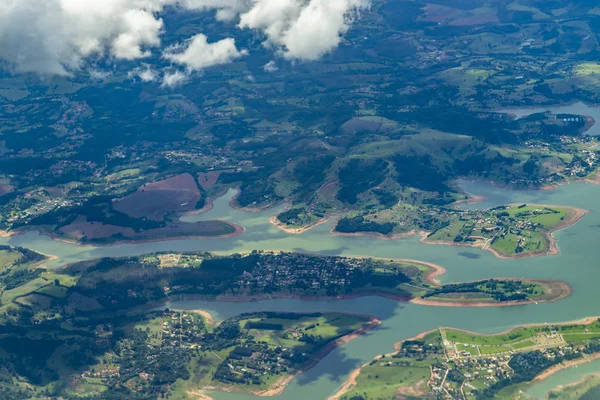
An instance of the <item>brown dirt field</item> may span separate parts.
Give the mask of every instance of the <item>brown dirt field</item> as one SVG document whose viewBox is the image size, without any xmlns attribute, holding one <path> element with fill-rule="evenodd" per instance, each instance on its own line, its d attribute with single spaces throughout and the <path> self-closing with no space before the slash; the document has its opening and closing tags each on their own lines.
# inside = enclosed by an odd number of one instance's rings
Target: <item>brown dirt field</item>
<svg viewBox="0 0 600 400">
<path fill-rule="evenodd" d="M 12 192 L 14 188 L 13 187 L 13 186 L 6 184 L 0 184 L 0 196 L 2 196 L 4 195 Z"/>
<path fill-rule="evenodd" d="M 68 189 L 64 189 L 57 186 L 53 186 L 51 187 L 44 187 L 44 191 L 45 190 L 53 197 L 57 197 L 61 198 L 66 196 Z"/>
<path fill-rule="evenodd" d="M 90 240 L 101 239 L 107 238 L 117 234 L 121 234 L 126 237 L 135 236 L 135 232 L 132 228 L 128 228 L 119 226 L 103 224 L 99 222 L 93 222 L 87 221 L 86 217 L 80 215 L 75 221 L 68 225 L 60 228 L 59 231 L 69 237 L 79 240 L 84 237 Z"/>
<path fill-rule="evenodd" d="M 482 25 L 490 23 L 498 23 L 499 21 L 497 14 L 495 12 L 491 12 L 486 14 L 465 17 L 463 18 L 459 18 L 453 21 L 450 25 L 461 26 Z"/>
<path fill-rule="evenodd" d="M 461 15 L 463 13 L 458 9 L 454 8 L 435 4 L 429 4 L 423 9 L 426 13 L 425 17 L 421 19 L 422 21 L 439 23 L 444 22 L 450 19 L 455 18 Z"/>
<path fill-rule="evenodd" d="M 226 171 L 210 171 L 212 172 L 204 173 L 198 173 L 198 181 L 201 186 L 206 189 L 210 188 L 215 185 L 219 177 L 223 172 L 228 172 Z"/>
<path fill-rule="evenodd" d="M 399 399 L 403 399 L 407 397 L 410 398 L 421 398 L 427 394 L 427 390 L 428 388 L 427 384 L 427 380 L 421 380 L 410 386 L 402 386 L 398 388 L 395 394 Z"/>
<path fill-rule="evenodd" d="M 69 239 L 80 240 L 85 236 L 88 241 L 103 240 L 112 243 L 110 239 L 114 235 L 120 234 L 123 235 L 114 239 L 118 242 L 122 242 L 133 241 L 137 242 L 172 239 L 197 238 L 229 237 L 239 235 L 244 231 L 241 226 L 222 221 L 202 221 L 194 223 L 188 223 L 180 222 L 169 224 L 164 227 L 137 232 L 131 228 L 112 225 L 106 225 L 99 222 L 88 222 L 85 217 L 79 216 L 72 224 L 62 227 L 59 231 Z"/>
<path fill-rule="evenodd" d="M 169 213 L 177 211 L 188 211 L 194 209 L 197 203 L 201 198 L 201 194 L 192 175 L 188 173 L 184 173 L 164 180 L 147 184 L 139 188 L 138 191 L 121 199 L 113 200 L 113 208 L 118 211 L 135 218 L 147 218 L 153 220 L 160 221 L 164 220 L 164 216 Z"/>
</svg>

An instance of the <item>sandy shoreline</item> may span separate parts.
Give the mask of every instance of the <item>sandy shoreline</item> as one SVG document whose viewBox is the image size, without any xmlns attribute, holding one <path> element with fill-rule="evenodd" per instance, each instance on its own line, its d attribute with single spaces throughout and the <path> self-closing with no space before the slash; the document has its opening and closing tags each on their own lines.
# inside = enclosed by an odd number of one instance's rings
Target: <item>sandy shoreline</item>
<svg viewBox="0 0 600 400">
<path fill-rule="evenodd" d="M 201 209 L 193 210 L 180 214 L 180 217 L 198 215 L 209 211 L 213 209 L 214 205 L 213 200 L 212 198 L 208 198 L 205 200 L 205 204 Z"/>
<path fill-rule="evenodd" d="M 548 378 L 558 372 L 565 369 L 571 368 L 578 365 L 600 359 L 600 352 L 592 355 L 585 355 L 581 359 L 565 361 L 552 367 L 535 377 L 532 383 L 538 383 Z"/>
<path fill-rule="evenodd" d="M 335 296 L 304 296 L 292 294 L 267 294 L 247 296 L 233 296 L 220 295 L 215 297 L 213 301 L 235 303 L 250 302 L 256 302 L 270 300 L 291 300 L 314 301 L 323 301 L 350 300 L 365 297 L 380 297 L 401 302 L 407 302 L 411 300 L 410 295 L 405 296 L 382 292 L 375 291 L 371 292 L 364 292 Z"/>
<path fill-rule="evenodd" d="M 282 377 L 273 384 L 269 389 L 258 391 L 251 391 L 249 394 L 262 397 L 271 397 L 281 395 L 290 382 L 303 373 L 314 367 L 316 365 L 333 350 L 350 342 L 368 333 L 379 326 L 382 322 L 379 318 L 369 315 L 355 314 L 364 316 L 370 319 L 364 326 L 356 330 L 329 343 L 316 353 L 309 363 L 301 369 L 290 375 Z M 211 386 L 189 393 L 201 400 L 213 400 L 210 396 L 206 395 L 203 391 L 208 390 L 212 390 L 230 392 L 239 392 L 246 393 L 246 392 L 225 387 Z"/>
<path fill-rule="evenodd" d="M 210 325 L 214 325 L 215 324 L 215 320 L 212 314 L 207 311 L 199 309 L 195 309 L 197 310 L 191 310 L 189 311 L 200 315 L 205 319 L 206 324 Z"/>
<path fill-rule="evenodd" d="M 446 301 L 442 300 L 433 300 L 426 298 L 421 298 L 417 297 L 410 300 L 410 303 L 428 306 L 447 307 L 505 307 L 554 302 L 558 301 L 570 296 L 572 293 L 572 289 L 570 285 L 563 281 L 539 279 L 498 278 L 493 278 L 500 281 L 515 280 L 530 282 L 540 284 L 549 284 L 558 285 L 560 288 L 560 294 L 557 296 L 550 299 L 531 300 L 523 301 L 496 302 L 492 301 L 488 302 L 483 301 L 479 302 L 475 301 L 471 302 L 467 301 L 454 301 L 450 300 Z M 469 282 L 460 282 L 464 284 Z"/>
<path fill-rule="evenodd" d="M 379 360 L 383 357 L 379 355 L 368 362 L 362 365 L 351 372 L 348 378 L 342 385 L 334 395 L 330 396 L 327 400 L 338 400 L 344 395 L 352 390 L 356 385 L 356 379 L 360 374 L 362 369 L 370 364 L 373 360 Z M 418 340 L 423 338 L 427 335 L 431 333 L 436 331 L 438 329 L 434 329 L 429 331 L 423 332 L 414 337 L 403 340 L 394 344 L 394 351 L 391 353 L 385 354 L 386 357 L 390 357 L 396 355 L 400 351 L 402 343 L 412 340 Z"/>
<path fill-rule="evenodd" d="M 486 334 L 470 331 L 465 329 L 461 329 L 445 326 L 439 328 L 443 329 L 448 329 L 460 332 L 471 335 L 484 336 L 489 337 L 501 335 L 505 335 L 521 328 L 526 328 L 540 326 L 544 325 L 553 326 L 580 325 L 587 325 L 591 324 L 600 319 L 597 315 L 592 317 L 587 317 L 581 320 L 570 321 L 566 322 L 552 323 L 539 323 L 521 324 L 504 331 L 497 333 L 490 334 Z"/>
<path fill-rule="evenodd" d="M 360 237 L 362 236 L 371 237 L 382 240 L 394 240 L 401 239 L 417 235 L 421 236 L 425 236 L 430 233 L 420 230 L 412 230 L 407 232 L 391 235 L 384 235 L 379 233 L 373 232 L 355 232 L 351 233 L 339 232 L 335 231 L 335 225 L 330 231 L 331 236 L 354 237 Z"/>
<path fill-rule="evenodd" d="M 564 369 L 570 368 L 584 363 L 593 361 L 600 358 L 600 352 L 590 356 L 586 356 L 580 359 L 567 361 L 554 366 L 538 375 L 529 383 L 538 383 L 558 372 Z M 374 360 L 382 359 L 380 355 L 352 371 L 348 378 L 334 395 L 330 396 L 327 400 L 339 400 L 345 394 L 349 392 L 355 387 L 357 378 L 360 374 L 362 369 L 370 364 Z M 450 329 L 472 335 L 492 337 L 490 336 L 504 335 L 521 328 L 539 326 L 544 325 L 539 323 L 527 324 L 516 326 L 506 331 L 493 334 L 482 334 L 466 330 L 446 327 L 440 327 L 439 329 Z M 435 329 L 421 333 L 417 336 L 400 341 L 394 344 L 394 352 L 386 355 L 386 357 L 396 355 L 401 348 L 402 343 L 412 340 L 418 340 L 437 330 Z M 559 326 L 577 324 L 588 325 L 598 320 L 600 317 L 588 317 L 583 320 L 550 324 L 552 326 Z M 577 382 L 567 385 L 568 386 L 576 385 L 581 382 L 589 376 L 594 374 L 587 375 Z"/>
<path fill-rule="evenodd" d="M 289 228 L 284 224 L 278 220 L 277 215 L 274 215 L 269 218 L 269 223 L 274 226 L 283 231 L 289 234 L 293 234 L 297 235 L 305 233 L 311 229 L 328 222 L 333 218 L 331 217 L 326 217 L 322 218 L 315 222 L 315 223 L 298 228 Z"/>
<path fill-rule="evenodd" d="M 0 230 L 0 237 L 10 237 L 24 234 L 30 231 L 37 231 L 41 235 L 47 236 L 54 240 L 83 247 L 107 247 L 124 244 L 143 244 L 160 242 L 186 240 L 195 240 L 218 239 L 233 238 L 241 235 L 245 232 L 245 228 L 239 224 L 228 221 L 220 221 L 226 223 L 235 228 L 234 232 L 224 235 L 205 236 L 205 235 L 174 236 L 170 237 L 149 239 L 142 239 L 138 240 L 134 239 L 121 240 L 106 242 L 97 242 L 85 243 L 72 239 L 66 238 L 41 227 L 31 227 L 21 230 L 5 232 L 5 236 L 2 235 Z"/>
<path fill-rule="evenodd" d="M 335 232 L 335 225 L 329 233 L 333 236 L 341 236 L 352 237 L 363 236 L 372 237 L 383 240 L 391 240 L 400 239 L 416 235 L 421 235 L 420 242 L 424 244 L 443 245 L 476 248 L 491 252 L 495 257 L 503 259 L 513 259 L 533 257 L 547 255 L 555 255 L 560 254 L 557 243 L 552 234 L 558 231 L 573 226 L 590 212 L 584 209 L 568 206 L 560 206 L 541 204 L 527 204 L 533 206 L 563 208 L 570 210 L 565 219 L 560 223 L 545 233 L 546 238 L 549 244 L 549 250 L 536 253 L 519 254 L 508 256 L 501 254 L 486 243 L 473 244 L 465 243 L 458 243 L 441 240 L 429 240 L 427 236 L 431 233 L 430 232 L 414 230 L 404 233 L 389 236 L 370 232 L 363 232 L 347 233 Z"/>
<path fill-rule="evenodd" d="M 568 384 L 563 385 L 559 385 L 551 389 L 550 392 L 557 392 L 567 388 L 574 387 L 585 382 L 586 380 L 600 377 L 600 373 L 591 373 L 586 375 L 585 375 L 580 379 L 578 381 L 572 382 Z"/>
</svg>

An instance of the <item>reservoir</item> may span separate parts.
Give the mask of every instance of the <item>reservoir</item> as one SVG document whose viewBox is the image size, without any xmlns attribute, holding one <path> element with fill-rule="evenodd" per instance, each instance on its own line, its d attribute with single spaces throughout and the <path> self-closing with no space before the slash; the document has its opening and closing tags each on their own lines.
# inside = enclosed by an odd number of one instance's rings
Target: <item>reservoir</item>
<svg viewBox="0 0 600 400">
<path fill-rule="evenodd" d="M 582 102 L 576 102 L 576 103 L 565 105 L 557 105 L 516 108 L 509 108 L 498 110 L 497 112 L 515 115 L 517 119 L 538 113 L 543 113 L 547 111 L 551 112 L 553 114 L 571 114 L 592 117 L 596 122 L 586 133 L 587 135 L 598 136 L 600 135 L 600 106 L 596 105 L 589 105 Z"/>
<path fill-rule="evenodd" d="M 423 306 L 374 297 L 329 301 L 272 300 L 246 303 L 233 303 L 198 301 L 179 301 L 169 306 L 186 309 L 205 309 L 215 314 L 216 319 L 223 319 L 240 313 L 260 310 L 279 311 L 341 311 L 377 315 L 383 323 L 375 330 L 333 351 L 315 367 L 295 379 L 279 398 L 297 400 L 309 398 L 324 399 L 335 392 L 351 371 L 379 354 L 392 352 L 394 343 L 439 326 L 447 326 L 485 333 L 496 333 L 524 323 L 564 322 L 600 314 L 598 291 L 600 279 L 600 248 L 598 241 L 600 230 L 600 186 L 583 183 L 568 184 L 551 191 L 511 191 L 480 182 L 463 182 L 462 187 L 466 192 L 486 197 L 485 201 L 467 206 L 484 208 L 513 203 L 532 203 L 581 207 L 590 211 L 578 224 L 554 233 L 561 255 L 513 259 L 500 259 L 488 252 L 468 247 L 422 244 L 417 237 L 386 241 L 368 237 L 343 237 L 329 235 L 334 222 L 318 226 L 301 235 L 286 234 L 270 224 L 267 219 L 279 210 L 250 213 L 231 208 L 228 203 L 235 193 L 231 192 L 216 201 L 212 210 L 204 214 L 185 217 L 189 222 L 204 219 L 223 219 L 238 223 L 247 229 L 243 234 L 234 238 L 177 240 L 140 244 L 120 244 L 104 247 L 82 246 L 53 240 L 36 232 L 0 239 L 1 244 L 26 247 L 43 253 L 57 255 L 60 259 L 49 263 L 48 267 L 58 267 L 69 263 L 92 258 L 138 255 L 160 251 L 207 251 L 227 253 L 255 250 L 275 250 L 298 251 L 330 255 L 348 255 L 421 260 L 446 267 L 447 273 L 439 278 L 443 282 L 461 282 L 496 277 L 555 279 L 565 281 L 573 287 L 573 295 L 558 302 L 507 307 L 471 308 Z M 256 398 L 248 395 L 216 392 L 209 394 L 218 400 Z M 545 385 L 564 384 L 556 375 L 546 380 Z M 593 368 L 600 371 L 600 364 L 595 363 Z"/>
</svg>

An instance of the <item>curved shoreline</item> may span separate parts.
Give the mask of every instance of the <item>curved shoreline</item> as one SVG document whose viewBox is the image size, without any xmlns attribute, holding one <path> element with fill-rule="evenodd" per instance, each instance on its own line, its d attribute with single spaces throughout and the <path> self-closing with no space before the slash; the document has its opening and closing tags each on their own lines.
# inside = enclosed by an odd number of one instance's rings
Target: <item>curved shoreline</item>
<svg viewBox="0 0 600 400">
<path fill-rule="evenodd" d="M 246 391 L 227 387 L 211 386 L 202 388 L 198 390 L 201 399 L 206 400 L 213 399 L 202 391 L 211 390 L 228 392 L 247 393 L 255 396 L 266 397 L 271 397 L 281 395 L 289 384 L 298 376 L 314 367 L 324 358 L 335 349 L 344 345 L 368 333 L 378 327 L 383 322 L 379 318 L 374 316 L 361 314 L 352 314 L 369 318 L 369 321 L 365 323 L 362 327 L 332 341 L 319 350 L 309 362 L 299 370 L 290 375 L 282 377 L 267 389 L 258 391 Z"/>
<path fill-rule="evenodd" d="M 344 233 L 335 231 L 336 225 L 331 229 L 330 234 L 334 236 L 356 237 L 363 236 L 376 238 L 382 240 L 391 240 L 400 239 L 416 235 L 421 235 L 420 242 L 424 244 L 437 245 L 444 245 L 477 248 L 482 250 L 491 252 L 495 257 L 502 259 L 514 259 L 561 254 L 556 241 L 552 234 L 561 230 L 572 226 L 579 222 L 583 217 L 589 213 L 589 210 L 579 208 L 570 206 L 561 206 L 541 204 L 527 204 L 533 206 L 562 208 L 570 210 L 564 220 L 559 223 L 548 231 L 544 232 L 545 239 L 549 242 L 549 250 L 535 253 L 517 254 L 509 256 L 503 255 L 488 245 L 488 241 L 479 244 L 459 243 L 441 240 L 428 240 L 428 236 L 431 232 L 418 230 L 414 230 L 404 233 L 392 235 L 383 235 L 378 233 L 368 232 L 364 232 Z"/>
<path fill-rule="evenodd" d="M 369 291 L 336 296 L 306 296 L 291 294 L 267 294 L 243 296 L 229 295 L 218 295 L 210 301 L 233 303 L 256 302 L 281 299 L 279 300 L 322 301 L 349 300 L 365 297 L 380 297 L 400 302 L 409 302 L 412 297 L 408 295 L 404 296 L 397 294 L 374 291 Z"/>
<path fill-rule="evenodd" d="M 505 307 L 536 304 L 541 303 L 550 303 L 558 301 L 570 296 L 573 292 L 571 286 L 566 282 L 557 280 L 537 279 L 500 278 L 493 278 L 494 280 L 505 281 L 516 280 L 541 284 L 554 284 L 559 286 L 561 290 L 559 295 L 551 299 L 547 299 L 520 301 L 496 302 L 472 301 L 474 302 L 464 301 L 454 301 L 450 300 L 446 301 L 442 300 L 431 300 L 417 297 L 410 300 L 411 303 L 426 306 L 449 307 Z M 460 282 L 464 284 L 469 282 Z"/>
<path fill-rule="evenodd" d="M 551 389 L 548 393 L 553 392 L 558 392 L 569 388 L 574 387 L 583 383 L 587 380 L 589 379 L 600 378 L 600 372 L 592 372 L 586 375 L 585 375 L 580 379 L 574 382 L 569 383 L 567 384 L 559 385 Z M 539 383 L 546 379 L 550 377 L 550 375 L 542 380 L 535 383 Z"/>
<path fill-rule="evenodd" d="M 285 224 L 278 220 L 277 215 L 274 215 L 269 218 L 269 223 L 285 233 L 297 235 L 305 233 L 311 229 L 328 222 L 333 218 L 331 217 L 325 217 L 320 219 L 314 223 L 298 228 L 288 228 Z"/>
<path fill-rule="evenodd" d="M 381 240 L 393 240 L 402 239 L 413 236 L 417 235 L 421 236 L 425 236 L 430 233 L 425 231 L 415 229 L 402 233 L 391 235 L 384 235 L 380 233 L 374 232 L 354 232 L 350 233 L 334 231 L 337 225 L 337 221 L 336 224 L 330 231 L 330 236 L 353 237 L 370 237 L 375 238 Z"/>
<path fill-rule="evenodd" d="M 167 237 L 163 238 L 143 239 L 130 239 L 102 242 L 91 242 L 83 243 L 74 239 L 70 239 L 49 231 L 40 226 L 34 227 L 28 227 L 24 229 L 6 232 L 0 230 L 0 237 L 9 237 L 21 235 L 29 232 L 36 231 L 41 235 L 50 237 L 53 240 L 78 246 L 85 247 L 107 247 L 125 244 L 143 244 L 161 242 L 185 240 L 223 239 L 236 237 L 241 235 L 245 232 L 245 228 L 241 225 L 230 221 L 214 220 L 225 223 L 235 228 L 235 231 L 230 234 L 209 236 L 203 235 L 188 235 Z"/>
<path fill-rule="evenodd" d="M 537 323 L 519 325 L 502 332 L 491 334 L 483 334 L 467 330 L 448 327 L 442 327 L 420 333 L 416 336 L 394 343 L 394 352 L 385 355 L 386 357 L 395 355 L 400 351 L 402 343 L 408 341 L 421 339 L 427 335 L 439 329 L 448 329 L 472 335 L 490 337 L 508 334 L 521 328 L 540 326 L 544 324 Z M 546 379 L 561 370 L 571 368 L 578 365 L 600 359 L 600 352 L 590 356 L 575 360 L 568 361 L 555 365 L 539 374 L 531 381 L 527 384 L 538 383 Z M 381 355 L 374 358 L 370 361 L 353 370 L 348 377 L 335 394 L 331 395 L 327 400 L 338 400 L 344 395 L 352 390 L 356 385 L 356 379 L 360 374 L 362 369 L 369 365 L 372 361 L 381 359 Z M 588 317 L 580 321 L 576 321 L 547 324 L 553 326 L 561 326 L 577 324 L 588 325 L 597 321 L 600 317 Z M 596 375 L 593 373 L 585 376 L 577 382 L 565 386 L 575 385 L 583 381 L 587 376 Z"/>
<path fill-rule="evenodd" d="M 212 210 L 214 206 L 213 199 L 209 197 L 205 201 L 205 205 L 200 209 L 188 211 L 183 213 L 179 215 L 179 218 L 183 217 L 188 216 L 198 215 L 209 211 Z"/>
<path fill-rule="evenodd" d="M 591 362 L 595 360 L 600 359 L 600 353 L 596 353 L 588 356 L 584 355 L 581 359 L 565 361 L 553 366 L 552 367 L 536 376 L 530 383 L 539 383 L 550 377 L 556 373 L 562 370 L 571 368 L 584 363 Z"/>
<path fill-rule="evenodd" d="M 372 362 L 378 360 L 382 358 L 382 356 L 378 355 L 368 362 L 364 364 L 353 370 L 350 374 L 348 378 L 340 387 L 336 393 L 328 397 L 327 400 L 338 400 L 344 395 L 352 390 L 356 385 L 356 379 L 360 374 L 363 368 L 367 366 Z M 393 347 L 394 351 L 385 355 L 386 357 L 390 357 L 396 355 L 400 351 L 402 343 L 412 340 L 417 340 L 421 339 L 427 335 L 434 332 L 440 328 L 436 328 L 419 334 L 413 337 L 394 343 Z"/>
<path fill-rule="evenodd" d="M 578 324 L 579 325 L 589 325 L 599 320 L 600 318 L 599 316 L 593 316 L 591 317 L 587 317 L 581 320 L 570 321 L 566 322 L 552 323 L 537 323 L 521 324 L 513 327 L 504 331 L 497 333 L 489 334 L 485 334 L 467 330 L 445 326 L 439 327 L 442 329 L 448 329 L 471 335 L 481 336 L 486 337 L 491 337 L 501 335 L 505 335 L 517 330 L 521 328 L 527 328 L 541 326 L 545 325 L 552 326 L 565 326 Z"/>
</svg>

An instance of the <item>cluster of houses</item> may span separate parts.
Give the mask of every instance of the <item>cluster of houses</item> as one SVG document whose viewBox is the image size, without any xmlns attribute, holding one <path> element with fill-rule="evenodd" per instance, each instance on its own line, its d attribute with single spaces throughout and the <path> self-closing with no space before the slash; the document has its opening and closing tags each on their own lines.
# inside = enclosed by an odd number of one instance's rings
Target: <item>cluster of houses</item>
<svg viewBox="0 0 600 400">
<path fill-rule="evenodd" d="M 349 284 L 353 269 L 361 267 L 365 260 L 348 258 L 330 257 L 318 257 L 299 254 L 282 253 L 280 254 L 265 254 L 251 271 L 244 272 L 238 282 L 239 287 L 262 289 L 268 288 L 285 289 L 312 289 L 316 290 L 333 285 L 342 286 Z"/>
</svg>

